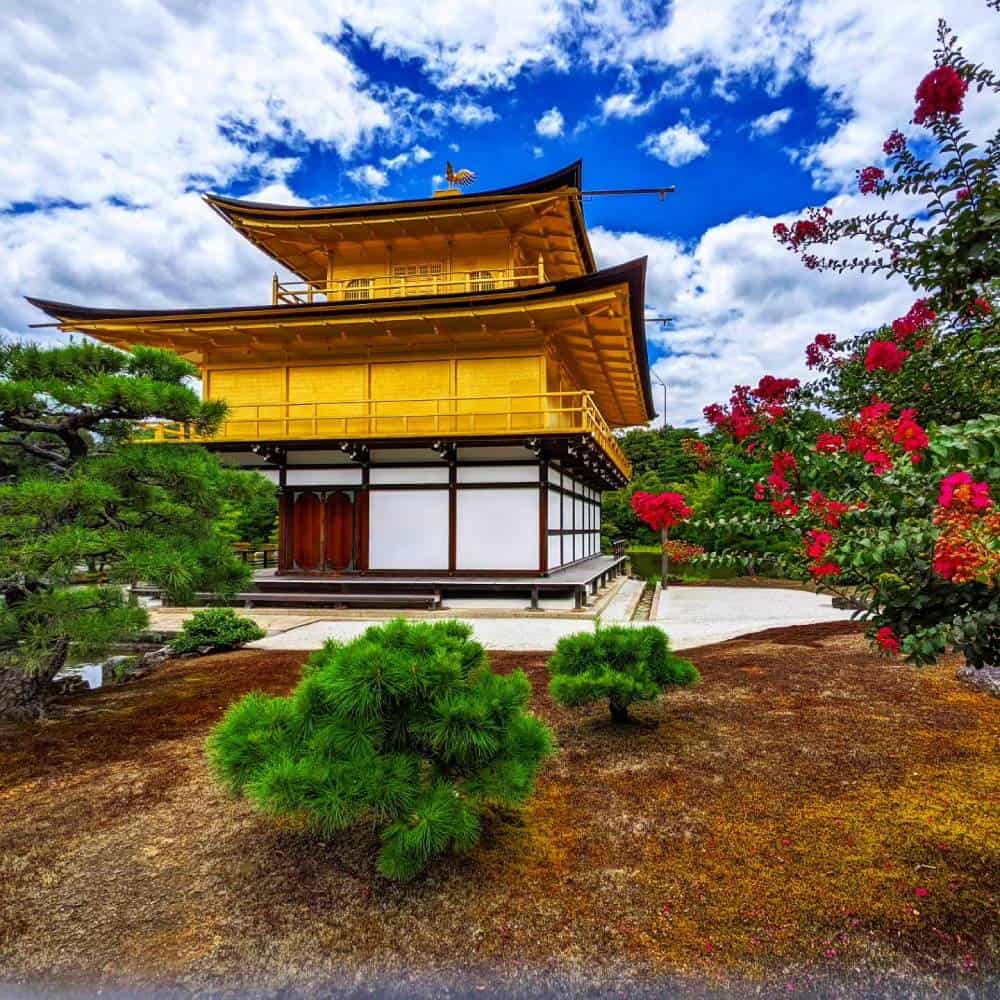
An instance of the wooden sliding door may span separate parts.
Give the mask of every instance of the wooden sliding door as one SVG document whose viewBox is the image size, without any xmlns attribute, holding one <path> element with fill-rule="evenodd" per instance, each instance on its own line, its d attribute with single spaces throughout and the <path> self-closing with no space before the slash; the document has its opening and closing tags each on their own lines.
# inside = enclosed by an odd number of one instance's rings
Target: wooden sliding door
<svg viewBox="0 0 1000 1000">
<path fill-rule="evenodd" d="M 363 553 L 359 538 L 356 493 L 349 491 L 337 490 L 329 491 L 307 490 L 294 492 L 291 498 L 291 515 L 286 521 L 292 534 L 290 547 L 293 560 L 291 569 L 309 573 L 338 573 L 363 568 Z"/>
</svg>

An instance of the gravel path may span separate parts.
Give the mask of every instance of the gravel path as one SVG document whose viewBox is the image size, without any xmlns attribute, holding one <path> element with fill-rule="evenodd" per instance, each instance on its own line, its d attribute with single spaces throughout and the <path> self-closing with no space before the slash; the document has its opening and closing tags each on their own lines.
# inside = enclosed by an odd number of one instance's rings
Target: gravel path
<svg viewBox="0 0 1000 1000">
<path fill-rule="evenodd" d="M 655 621 L 634 623 L 657 625 L 669 634 L 674 648 L 684 649 L 725 640 L 777 627 L 850 619 L 850 612 L 833 608 L 829 597 L 803 591 L 784 589 L 710 587 L 674 587 L 660 597 L 658 617 Z M 547 618 L 463 619 L 459 613 L 457 619 L 469 621 L 478 640 L 491 650 L 551 650 L 562 636 L 594 628 L 594 622 L 570 618 Z M 248 648 L 287 650 L 309 650 L 319 648 L 327 639 L 350 640 L 377 622 L 362 620 L 325 620 L 312 622 L 251 643 Z M 635 596 L 630 592 L 615 597 L 602 617 L 604 623 L 628 623 Z"/>
</svg>

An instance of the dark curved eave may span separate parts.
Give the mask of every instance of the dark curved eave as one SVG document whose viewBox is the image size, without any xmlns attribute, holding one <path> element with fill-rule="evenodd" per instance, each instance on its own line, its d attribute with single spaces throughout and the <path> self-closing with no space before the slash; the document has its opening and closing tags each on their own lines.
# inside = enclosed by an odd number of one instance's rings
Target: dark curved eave
<svg viewBox="0 0 1000 1000">
<path fill-rule="evenodd" d="M 272 218 L 314 221 L 398 214 L 402 210 L 411 208 L 421 213 L 442 211 L 455 208 L 454 199 L 432 197 L 424 199 L 358 203 L 344 205 L 310 206 L 283 205 L 235 199 L 207 192 L 203 197 L 213 206 L 237 211 L 241 214 L 258 216 L 262 219 Z M 582 161 L 578 160 L 568 166 L 543 177 L 521 184 L 489 191 L 461 195 L 461 204 L 486 202 L 498 196 L 525 195 L 544 193 L 566 187 L 580 189 L 582 184 Z"/>
<path fill-rule="evenodd" d="M 430 314 L 463 306 L 471 308 L 541 301 L 598 290 L 624 282 L 629 286 L 630 317 L 637 364 L 649 420 L 654 418 L 644 319 L 644 290 L 646 261 L 644 257 L 617 266 L 561 281 L 528 288 L 512 288 L 483 293 L 457 293 L 427 297 L 271 306 L 240 306 L 217 309 L 139 310 L 87 307 L 26 296 L 29 303 L 66 326 L 100 322 L 142 322 L 148 326 L 167 325 L 228 317 L 250 320 L 288 319 L 297 315 L 342 317 L 374 314 L 390 316 L 394 313 L 420 312 Z"/>
<path fill-rule="evenodd" d="M 582 159 L 544 177 L 509 187 L 473 194 L 464 194 L 459 198 L 432 198 L 329 206 L 298 206 L 248 201 L 207 193 L 203 197 L 212 209 L 263 251 L 300 276 L 305 277 L 287 261 L 277 256 L 246 233 L 236 217 L 253 217 L 255 221 L 265 223 L 270 220 L 325 223 L 362 218 L 371 218 L 409 212 L 423 215 L 455 210 L 456 204 L 468 207 L 481 207 L 500 197 L 541 194 L 566 188 L 582 190 Z M 574 228 L 584 261 L 587 273 L 596 272 L 596 265 L 586 232 L 580 198 L 572 198 L 570 207 Z"/>
</svg>

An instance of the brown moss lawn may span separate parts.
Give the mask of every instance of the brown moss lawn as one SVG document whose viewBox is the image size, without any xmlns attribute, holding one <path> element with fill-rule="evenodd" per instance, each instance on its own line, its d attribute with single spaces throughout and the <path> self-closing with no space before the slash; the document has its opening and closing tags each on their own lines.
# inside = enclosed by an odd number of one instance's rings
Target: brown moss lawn
<svg viewBox="0 0 1000 1000">
<path fill-rule="evenodd" d="M 560 748 L 523 815 L 494 817 L 473 854 L 440 862 L 413 884 L 391 884 L 374 875 L 375 838 L 366 830 L 322 842 L 224 796 L 210 780 L 201 749 L 208 730 L 231 700 L 251 688 L 284 693 L 295 684 L 305 653 L 246 652 L 171 663 L 132 685 L 64 700 L 43 724 L 0 727 L 0 983 L 88 990 L 100 987 L 178 992 L 333 993 L 383 987 L 392 992 L 595 992 L 712 994 L 727 987 L 740 992 L 922 994 L 943 990 L 981 996 L 997 989 L 1000 895 L 1000 715 L 997 701 L 954 680 L 954 661 L 923 671 L 873 658 L 854 625 L 835 623 L 767 632 L 690 652 L 703 676 L 701 685 L 635 711 L 640 724 L 615 729 L 602 709 L 563 710 L 548 700 L 543 654 L 492 654 L 496 669 L 527 669 L 535 687 L 534 708 L 556 728 Z"/>
</svg>

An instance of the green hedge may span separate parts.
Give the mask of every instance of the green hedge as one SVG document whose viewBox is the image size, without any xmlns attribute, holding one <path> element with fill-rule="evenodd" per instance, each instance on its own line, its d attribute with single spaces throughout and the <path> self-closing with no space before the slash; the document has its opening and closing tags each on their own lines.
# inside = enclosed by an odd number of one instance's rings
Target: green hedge
<svg viewBox="0 0 1000 1000">
<path fill-rule="evenodd" d="M 685 564 L 681 566 L 672 563 L 670 569 L 671 577 L 686 580 L 713 580 L 730 579 L 744 574 L 743 568 L 734 564 L 726 565 L 711 565 Z M 661 550 L 659 546 L 634 546 L 625 550 L 630 560 L 632 573 L 643 579 L 649 580 L 661 577 Z"/>
</svg>

